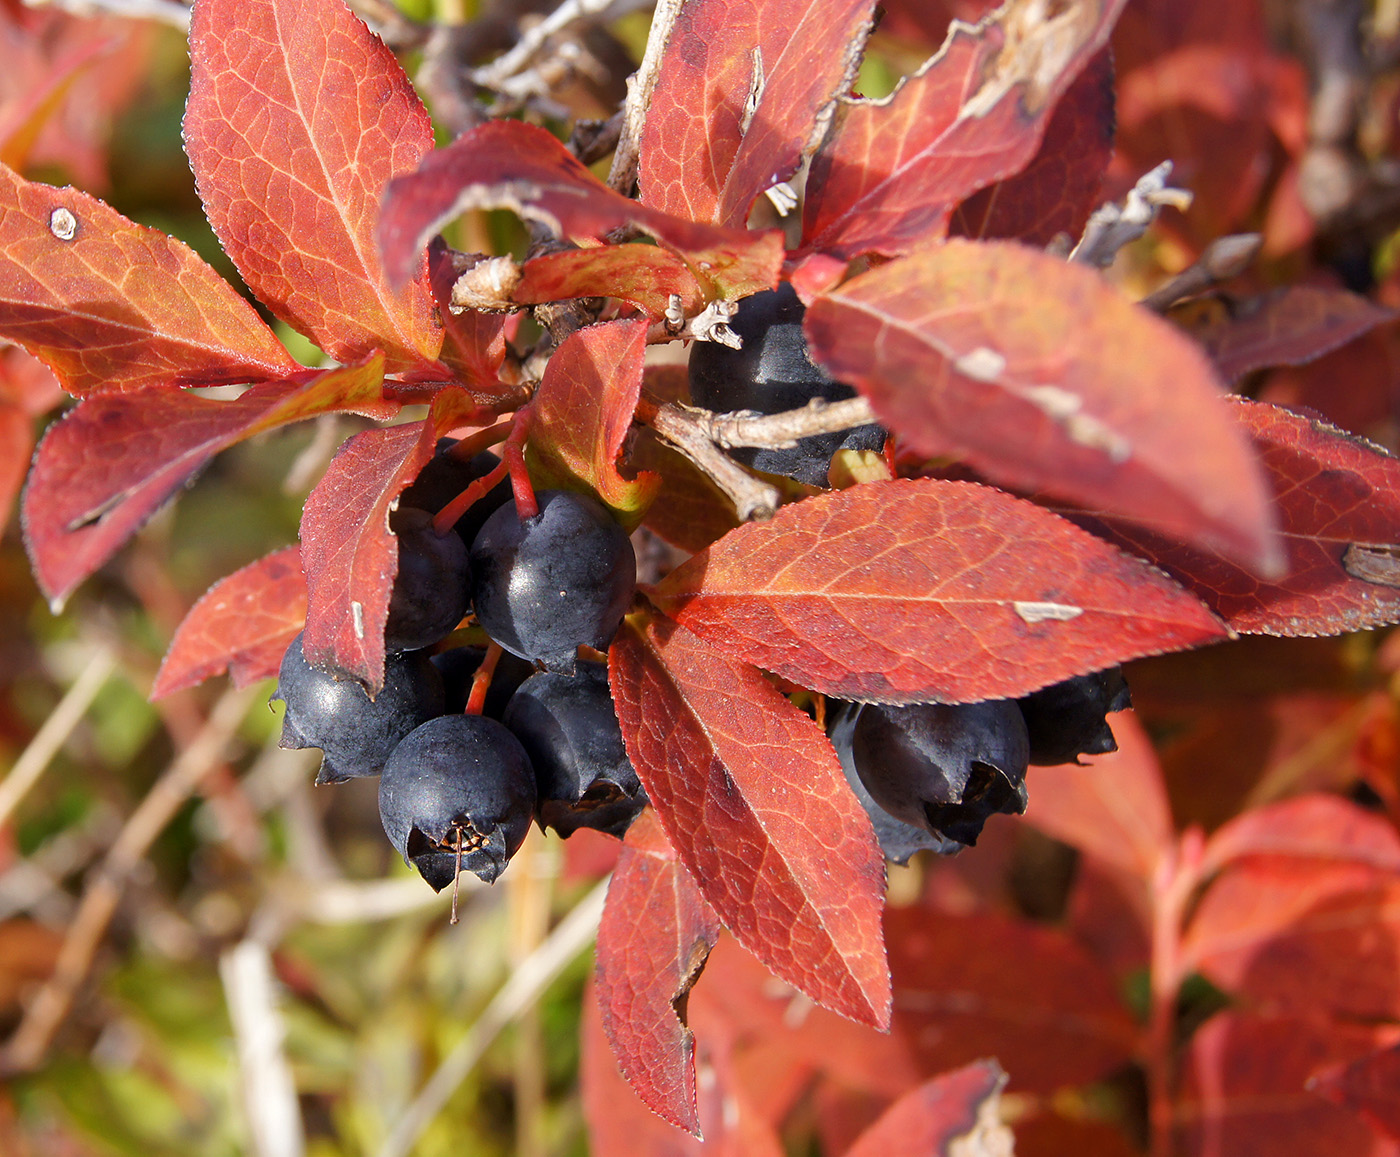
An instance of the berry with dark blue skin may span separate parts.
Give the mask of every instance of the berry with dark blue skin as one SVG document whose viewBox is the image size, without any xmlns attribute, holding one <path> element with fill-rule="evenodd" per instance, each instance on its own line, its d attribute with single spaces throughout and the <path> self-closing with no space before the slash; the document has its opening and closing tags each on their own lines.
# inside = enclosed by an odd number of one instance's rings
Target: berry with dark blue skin
<svg viewBox="0 0 1400 1157">
<path fill-rule="evenodd" d="M 849 784 L 870 819 L 884 858 L 896 864 L 906 864 L 917 851 L 929 850 L 942 855 L 951 855 L 962 851 L 965 845 L 929 831 L 923 827 L 916 827 L 897 819 L 875 802 L 856 771 L 852 747 L 855 725 L 862 705 L 828 700 L 827 730 Z"/>
<path fill-rule="evenodd" d="M 471 547 L 472 600 L 477 620 L 490 637 L 508 651 L 552 671 L 572 673 L 579 645 L 606 649 L 632 601 L 636 578 L 636 559 L 627 534 L 600 503 L 589 497 L 568 491 L 541 491 L 536 495 L 539 514 L 522 522 L 513 504 L 497 511 L 483 526 Z"/>
<path fill-rule="evenodd" d="M 432 645 L 451 633 L 470 607 L 470 579 L 466 547 L 456 534 L 439 535 L 433 528 L 432 516 L 425 510 L 403 506 L 390 516 L 390 526 L 397 539 L 398 569 L 391 592 L 385 629 L 385 648 L 391 652 L 416 650 Z"/>
<path fill-rule="evenodd" d="M 486 648 L 467 645 L 444 650 L 433 655 L 431 661 L 442 675 L 445 689 L 445 714 L 465 712 L 475 675 L 486 655 Z M 481 714 L 500 720 L 516 688 L 537 673 L 532 663 L 503 651 L 494 669 Z"/>
<path fill-rule="evenodd" d="M 520 686 L 507 707 L 503 721 L 521 741 L 535 770 L 538 796 L 537 814 L 541 828 L 553 828 L 562 838 L 585 826 L 620 838 L 648 801 L 625 749 L 613 703 L 605 664 L 583 661 L 573 675 L 538 673 Z"/>
<path fill-rule="evenodd" d="M 474 715 L 447 715 L 423 723 L 399 743 L 385 767 L 379 785 L 380 820 L 391 843 L 437 892 L 453 882 L 461 866 L 488 883 L 494 883 L 525 839 L 535 811 L 535 781 L 528 757 L 512 733 L 497 721 Z"/>
<path fill-rule="evenodd" d="M 1024 813 L 1027 798 L 1024 780 L 1030 751 L 1025 724 L 1015 700 L 993 700 L 967 704 L 864 705 L 856 721 L 851 742 L 853 762 L 861 781 L 879 806 L 899 821 L 969 846 L 974 845 L 987 818 L 994 813 Z"/>
<path fill-rule="evenodd" d="M 815 397 L 834 402 L 856 396 L 853 388 L 832 378 L 811 359 L 801 325 L 805 309 L 791 285 L 783 282 L 774 290 L 761 292 L 741 300 L 729 325 L 742 340 L 742 348 L 736 350 L 716 342 L 698 342 L 691 351 L 689 368 L 692 403 L 717 412 L 749 410 L 768 415 L 802 407 Z M 730 451 L 736 459 L 756 469 L 826 488 L 831 457 L 840 449 L 879 450 L 884 446 L 885 431 L 874 424 L 801 439 L 793 448 L 743 448 Z"/>
<path fill-rule="evenodd" d="M 305 660 L 300 633 L 285 652 L 280 668 L 278 686 L 272 698 L 285 702 L 286 710 L 280 742 L 282 748 L 320 747 L 324 757 L 315 782 L 323 784 L 379 774 L 399 742 L 419 725 L 443 712 L 442 679 L 425 654 L 418 652 L 387 656 L 384 687 L 372 701 L 359 683 L 312 667 Z"/>
<path fill-rule="evenodd" d="M 1054 765 L 1079 762 L 1082 755 L 1103 754 L 1118 749 L 1105 714 L 1131 708 L 1131 694 L 1120 667 L 1113 668 L 1075 677 L 1038 690 L 1018 701 L 1028 731 L 1030 750 L 1029 763 L 1037 765 Z"/>
<path fill-rule="evenodd" d="M 442 438 L 437 442 L 435 456 L 427 462 L 414 481 L 398 497 L 399 508 L 412 507 L 436 514 L 477 480 L 484 477 L 500 465 L 500 459 L 486 450 L 464 461 L 451 452 L 458 439 Z M 452 528 L 468 548 L 484 522 L 491 514 L 511 500 L 510 482 L 504 478 L 474 503 Z"/>
</svg>

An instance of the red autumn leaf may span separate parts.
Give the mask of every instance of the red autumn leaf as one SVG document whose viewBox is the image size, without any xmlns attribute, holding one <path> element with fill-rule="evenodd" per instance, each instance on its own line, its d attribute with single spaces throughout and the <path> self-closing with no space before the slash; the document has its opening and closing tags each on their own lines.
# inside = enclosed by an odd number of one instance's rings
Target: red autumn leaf
<svg viewBox="0 0 1400 1157">
<path fill-rule="evenodd" d="M 530 409 L 529 463 L 538 488 L 588 489 L 595 493 L 629 529 L 633 529 L 656 493 L 660 478 L 647 473 L 628 480 L 618 472 L 616 462 L 629 431 L 641 386 L 648 324 L 645 320 L 621 320 L 580 328 L 563 341 L 548 362 Z"/>
<path fill-rule="evenodd" d="M 1125 0 L 1088 0 L 1061 8 L 1052 17 L 1033 0 L 1013 0 L 974 28 L 955 26 L 941 50 L 885 100 L 842 100 L 811 166 L 804 209 L 803 247 L 853 258 L 865 253 L 902 254 L 941 235 L 950 209 L 975 191 L 1020 171 L 1035 155 L 1057 102 L 1091 57 L 1103 47 Z"/>
<path fill-rule="evenodd" d="M 1328 1066 L 1315 1073 L 1309 1081 L 1309 1090 L 1340 1106 L 1360 1114 L 1372 1127 L 1393 1141 L 1400 1141 L 1400 1046 L 1391 1045 L 1352 1062 Z"/>
<path fill-rule="evenodd" d="M 1335 634 L 1400 621 L 1400 460 L 1372 443 L 1338 429 L 1317 418 L 1246 399 L 1230 399 L 1228 411 L 1254 443 L 1254 449 L 1274 493 L 1287 560 L 1286 575 L 1273 582 L 1261 580 L 1227 560 L 1182 546 L 1117 520 L 1075 517 L 1105 536 L 1166 569 L 1239 632 L 1287 636 Z"/>
<path fill-rule="evenodd" d="M 845 1157 L 926 1157 L 962 1148 L 971 1153 L 995 1152 L 1011 1139 L 1010 1131 L 1001 1123 L 998 1105 L 999 1095 L 1008 1078 L 996 1060 L 983 1060 L 931 1079 L 900 1097 L 846 1152 Z M 992 1140 L 1000 1132 L 999 1144 Z"/>
<path fill-rule="evenodd" d="M 1252 856 L 1288 856 L 1304 859 L 1344 862 L 1370 866 L 1379 872 L 1400 875 L 1400 835 L 1391 821 L 1331 794 L 1308 794 L 1244 812 L 1220 827 L 1206 844 L 1203 863 L 1206 874 L 1218 871 L 1237 860 Z"/>
<path fill-rule="evenodd" d="M 308 609 L 302 649 L 311 666 L 336 669 L 363 683 L 372 698 L 382 688 L 385 656 L 384 633 L 390 595 L 397 572 L 397 539 L 389 530 L 390 505 L 433 456 L 437 439 L 476 418 L 478 411 L 464 390 L 449 386 L 435 395 L 427 418 L 421 422 L 364 431 L 345 442 L 306 501 L 301 522 L 301 556 L 308 587 Z"/>
<path fill-rule="evenodd" d="M 184 122 L 186 148 L 209 221 L 246 283 L 277 315 L 339 361 L 355 360 L 376 347 L 386 352 L 389 372 L 430 368 L 443 341 L 421 257 L 390 287 L 374 240 L 380 195 L 391 176 L 412 170 L 433 145 L 430 118 L 391 51 L 339 0 L 199 0 L 193 11 L 190 35 L 191 89 Z"/>
<path fill-rule="evenodd" d="M 25 347 L 53 370 L 68 391 L 75 394 L 166 386 L 247 382 L 288 375 L 301 369 L 242 297 L 186 245 L 155 230 L 133 223 L 100 201 L 74 189 L 59 189 L 28 181 L 0 165 L 0 336 Z"/>
<path fill-rule="evenodd" d="M 1213 371 L 1196 345 L 1158 317 L 1126 300 L 1095 271 L 1020 245 L 956 241 L 869 271 L 812 302 L 804 324 L 814 357 L 837 378 L 857 386 L 908 451 L 930 457 L 955 456 L 998 485 L 1026 492 L 1047 492 L 1093 509 L 1106 509 L 1268 571 L 1280 562 L 1267 490 L 1247 442 L 1224 409 Z"/>
<path fill-rule="evenodd" d="M 298 547 L 287 547 L 244 567 L 214 584 L 181 621 L 154 681 L 149 698 L 154 700 L 197 684 L 227 670 L 239 688 L 277 674 L 283 654 L 305 622 L 307 598 Z"/>
<path fill-rule="evenodd" d="M 1113 152 L 1114 126 L 1113 54 L 1105 48 L 1092 58 L 1055 107 L 1036 155 L 1023 170 L 978 191 L 955 209 L 950 222 L 950 233 L 980 239 L 1011 238 L 1030 245 L 1045 246 L 1060 233 L 1077 240 L 1098 200 L 1103 176 Z"/>
<path fill-rule="evenodd" d="M 1400 1032 L 1394 1026 L 1360 1027 L 1313 1016 L 1263 1017 L 1228 1011 L 1213 1018 L 1190 1039 L 1187 1049 L 1182 1095 L 1177 1109 L 1177 1132 L 1183 1153 L 1237 1157 L 1396 1157 L 1400 1147 L 1373 1134 L 1362 1117 L 1331 1104 L 1310 1087 L 1315 1073 L 1327 1066 L 1344 1063 L 1396 1042 Z"/>
<path fill-rule="evenodd" d="M 0 347 L 0 532 L 4 529 L 30 463 L 35 439 L 35 418 L 56 406 L 63 396 L 55 378 L 44 365 L 17 346 Z"/>
<path fill-rule="evenodd" d="M 650 596 L 658 606 L 720 651 L 826 694 L 858 700 L 893 702 L 962 702 L 1011 697 L 1133 657 L 1190 647 L 1224 637 L 1225 631 L 1203 606 L 1154 570 L 1035 505 L 976 484 L 926 480 L 871 482 L 785 506 L 771 522 L 741 526 L 666 577 Z"/>
<path fill-rule="evenodd" d="M 891 1031 L 910 1043 L 924 1072 L 931 1075 L 994 1054 L 1022 1092 L 1044 1092 L 1097 1080 L 1124 1064 L 1133 1053 L 1137 1028 L 1119 1000 L 1113 979 L 1079 945 L 1057 929 L 989 914 L 961 915 L 912 907 L 888 909 L 886 927 L 897 1002 Z"/>
<path fill-rule="evenodd" d="M 1286 286 L 1250 299 L 1229 302 L 1228 314 L 1191 331 L 1215 364 L 1223 380 L 1233 382 L 1255 370 L 1272 366 L 1305 364 L 1394 319 L 1395 313 L 1345 290 L 1308 286 Z"/>
<path fill-rule="evenodd" d="M 851 88 L 870 26 L 874 4 L 869 0 L 697 0 L 682 7 L 667 42 L 641 140 L 639 186 L 642 203 L 678 217 L 738 227 L 745 223 L 754 200 L 771 186 L 792 176 L 817 143 L 835 100 Z"/>
<path fill-rule="evenodd" d="M 385 194 L 379 233 L 387 267 L 394 278 L 406 277 L 434 232 L 467 208 L 508 208 L 524 218 L 541 222 L 557 234 L 574 240 L 599 240 L 618 227 L 633 225 L 685 259 L 694 275 L 731 299 L 775 286 L 783 256 L 782 236 L 777 230 L 757 233 L 696 223 L 652 209 L 620 195 L 600 181 L 545 130 L 516 121 L 493 120 L 467 132 L 450 145 L 432 152 L 415 172 L 392 180 Z"/>
<path fill-rule="evenodd" d="M 430 285 L 444 328 L 444 341 L 438 359 L 456 374 L 459 382 L 467 386 L 473 396 L 485 401 L 514 393 L 516 388 L 501 382 L 499 376 L 506 352 L 507 329 L 512 315 L 471 310 L 454 311 L 450 306 L 452 287 L 458 275 L 446 246 L 438 239 L 429 249 L 429 269 Z"/>
<path fill-rule="evenodd" d="M 119 39 L 94 36 L 52 59 L 37 78 L 38 82 L 14 100 L 0 100 L 0 162 L 17 171 L 24 171 L 32 150 L 48 124 L 69 97 L 78 81 L 89 68 L 119 47 Z"/>
<path fill-rule="evenodd" d="M 1025 821 L 1052 836 L 1142 880 L 1151 881 L 1160 860 L 1173 844 L 1174 832 L 1167 792 L 1152 744 L 1136 717 L 1123 711 L 1109 717 L 1120 749 L 1108 754 L 1088 757 L 1086 766 L 1069 765 L 1035 769 L 1036 790 L 1031 793 Z"/>
<path fill-rule="evenodd" d="M 683 1018 L 686 999 L 720 933 L 720 921 L 677 858 L 650 808 L 630 827 L 609 890 L 597 940 L 597 992 L 603 1025 L 621 1070 L 638 1096 L 657 1114 L 688 1132 L 698 1133 L 693 1037 Z"/>
<path fill-rule="evenodd" d="M 398 408 L 381 397 L 383 358 L 376 353 L 360 364 L 314 372 L 301 384 L 274 382 L 255 386 L 235 400 L 218 401 L 182 391 L 154 387 L 134 393 L 103 393 L 86 398 L 48 431 L 39 448 L 22 501 L 25 542 L 36 579 L 47 596 L 59 605 L 218 452 L 256 434 L 323 413 L 345 411 L 388 417 Z"/>
<path fill-rule="evenodd" d="M 511 300 L 523 305 L 592 296 L 616 298 L 634 304 L 654 319 L 664 316 L 672 296 L 678 296 L 689 314 L 695 313 L 701 303 L 700 287 L 679 256 L 658 246 L 636 243 L 567 250 L 545 254 L 526 261 L 521 268 L 521 279 L 511 293 Z"/>
<path fill-rule="evenodd" d="M 1200 971 L 1222 989 L 1256 1006 L 1283 1012 L 1314 1011 L 1355 1019 L 1400 1019 L 1400 995 L 1394 982 L 1400 955 L 1400 878 L 1352 863 L 1325 864 L 1291 857 L 1256 857 L 1234 864 L 1208 888 L 1191 921 L 1183 943 L 1183 965 Z"/>
<path fill-rule="evenodd" d="M 686 630 L 659 618 L 626 624 L 609 650 L 610 679 L 628 753 L 678 855 L 728 929 L 771 970 L 821 1004 L 862 1023 L 887 1025 L 890 991 L 880 928 L 884 865 L 867 818 L 848 786 L 833 750 L 820 729 L 755 670 L 719 655 Z"/>
</svg>

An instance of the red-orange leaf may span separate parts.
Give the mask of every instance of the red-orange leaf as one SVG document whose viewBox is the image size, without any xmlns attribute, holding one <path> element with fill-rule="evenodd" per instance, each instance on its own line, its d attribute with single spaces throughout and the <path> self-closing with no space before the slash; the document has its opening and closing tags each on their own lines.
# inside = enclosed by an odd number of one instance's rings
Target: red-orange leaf
<svg viewBox="0 0 1400 1157">
<path fill-rule="evenodd" d="M 151 700 L 191 687 L 228 669 L 235 685 L 241 687 L 277 674 L 284 651 L 305 623 L 307 596 L 298 548 L 294 546 L 270 554 L 217 582 L 202 596 L 180 624 L 152 685 Z"/>
<path fill-rule="evenodd" d="M 1395 318 L 1395 314 L 1357 295 L 1338 289 L 1309 286 L 1289 286 L 1232 305 L 1226 318 L 1192 330 L 1193 336 L 1203 345 L 1225 381 L 1232 382 L 1254 370 L 1271 366 L 1304 364 Z"/>
<path fill-rule="evenodd" d="M 873 251 L 891 255 L 905 253 L 942 233 L 950 207 L 981 188 L 1021 170 L 1035 154 L 1057 101 L 1087 62 L 1104 44 L 1126 0 L 1086 0 L 1063 6 L 1048 18 L 1042 5 L 1031 0 L 1012 0 L 974 28 L 956 25 L 939 53 L 884 101 L 841 101 L 828 133 L 812 164 L 804 209 L 804 247 L 852 257 Z"/>
<path fill-rule="evenodd" d="M 892 1033 L 910 1043 L 924 1073 L 933 1074 L 995 1054 L 1021 1091 L 1046 1092 L 1099 1079 L 1123 1064 L 1133 1053 L 1137 1029 L 1117 995 L 1114 979 L 1078 944 L 1059 929 L 986 913 L 958 915 L 916 906 L 888 910 L 886 925 L 896 998 Z"/>
<path fill-rule="evenodd" d="M 651 808 L 632 824 L 611 882 L 597 940 L 597 993 L 603 1024 L 620 1068 L 639 1097 L 659 1116 L 698 1136 L 693 1037 L 684 1020 L 684 1003 L 720 933 L 720 921 L 676 856 Z"/>
<path fill-rule="evenodd" d="M 1391 1045 L 1354 1061 L 1330 1066 L 1314 1074 L 1308 1085 L 1309 1089 L 1336 1104 L 1359 1113 L 1377 1130 L 1394 1141 L 1400 1141 L 1400 1046 Z"/>
<path fill-rule="evenodd" d="M 249 287 L 280 317 L 341 361 L 356 359 L 375 347 L 386 350 L 390 372 L 419 369 L 435 360 L 442 340 L 421 256 L 392 289 L 384 275 L 374 235 L 381 193 L 391 177 L 412 170 L 433 145 L 428 114 L 390 50 L 339 0 L 197 0 L 190 30 L 191 88 L 184 124 L 186 147 L 209 221 Z"/>
<path fill-rule="evenodd" d="M 1334 1065 L 1348 1063 L 1381 1047 L 1394 1046 L 1400 1033 L 1394 1026 L 1363 1027 L 1324 1018 L 1305 1008 L 1292 1016 L 1266 1017 L 1231 1011 L 1216 1016 L 1194 1034 L 1187 1046 L 1177 1118 L 1179 1153 L 1236 1157 L 1397 1157 L 1398 1145 L 1372 1133 L 1363 1118 L 1326 1100 L 1310 1087 L 1313 1075 Z"/>
<path fill-rule="evenodd" d="M 0 347 L 0 532 L 7 523 L 29 466 L 35 439 L 35 417 L 55 407 L 63 396 L 55 378 L 43 364 L 17 346 Z"/>
<path fill-rule="evenodd" d="M 1011 697 L 1133 657 L 1190 647 L 1223 638 L 1227 632 L 1201 604 L 1154 570 L 1039 507 L 982 485 L 928 480 L 897 480 L 870 483 L 788 505 L 771 522 L 740 527 L 672 573 L 652 593 L 657 605 L 726 654 L 837 697 L 886 702 L 959 702 Z"/>
<path fill-rule="evenodd" d="M 1128 302 L 1094 271 L 1019 245 L 958 241 L 879 267 L 814 300 L 804 322 L 814 356 L 836 377 L 858 387 L 908 450 L 928 457 L 957 456 L 994 483 L 1027 492 L 1047 492 L 1094 509 L 1106 509 L 1233 557 L 1266 573 L 1280 562 L 1268 493 L 1249 446 L 1222 405 L 1214 372 L 1196 345 L 1155 315 Z"/>
<path fill-rule="evenodd" d="M 867 0 L 695 0 L 683 6 L 668 40 L 641 141 L 639 188 L 644 204 L 690 220 L 742 226 L 755 199 L 771 186 L 790 177 L 813 147 L 836 98 L 849 90 L 867 36 L 874 4 Z"/>
<path fill-rule="evenodd" d="M 679 256 L 658 246 L 637 243 L 550 252 L 523 263 L 520 281 L 511 292 L 511 300 L 521 304 L 540 303 L 591 296 L 612 297 L 635 304 L 654 319 L 664 316 L 672 295 L 680 297 L 684 308 L 693 314 L 701 302 L 700 287 Z"/>
<path fill-rule="evenodd" d="M 0 336 L 21 345 L 48 364 L 68 391 L 75 394 L 165 386 L 247 382 L 288 375 L 300 369 L 244 299 L 186 245 L 157 231 L 136 224 L 85 193 L 29 182 L 0 164 Z"/>
<path fill-rule="evenodd" d="M 1400 461 L 1382 448 L 1311 416 L 1244 399 L 1229 399 L 1228 412 L 1251 439 L 1274 495 L 1287 561 L 1286 573 L 1275 581 L 1263 581 L 1228 560 L 1174 543 L 1115 519 L 1075 518 L 1115 541 L 1165 568 L 1240 632 L 1284 636 L 1331 635 L 1400 621 Z"/>
<path fill-rule="evenodd" d="M 1400 994 L 1395 983 L 1396 965 L 1400 958 L 1400 878 L 1353 862 L 1304 860 L 1296 857 L 1268 856 L 1238 861 L 1208 888 L 1192 919 L 1183 943 L 1183 966 L 1201 971 L 1223 990 L 1255 1005 L 1281 1011 L 1303 1010 L 1356 1019 L 1400 1020 Z"/>
<path fill-rule="evenodd" d="M 625 526 L 633 528 L 656 493 L 661 478 L 651 473 L 625 480 L 618 471 L 616 461 L 629 430 L 641 385 L 648 324 L 645 320 L 621 320 L 581 328 L 563 341 L 548 362 L 531 408 L 530 460 L 537 487 L 585 489 L 595 492 Z"/>
<path fill-rule="evenodd" d="M 381 399 L 383 360 L 377 353 L 359 364 L 314 373 L 301 385 L 282 382 L 260 384 L 234 400 L 218 401 L 181 391 L 153 387 L 136 393 L 104 393 L 88 397 L 51 428 L 41 443 L 23 498 L 22 513 L 26 545 L 38 584 L 53 602 L 60 604 L 218 452 L 253 435 L 326 412 L 348 411 L 388 418 L 398 407 Z"/>
<path fill-rule="evenodd" d="M 1174 831 L 1166 787 L 1150 740 L 1133 714 L 1121 712 L 1110 716 L 1118 751 L 1088 758 L 1085 766 L 1066 765 L 1034 771 L 1035 782 L 1025 820 L 1050 835 L 1131 874 L 1143 881 L 1151 881 L 1162 855 L 1172 846 Z"/>
<path fill-rule="evenodd" d="M 447 147 L 431 153 L 417 171 L 394 180 L 386 191 L 379 233 L 387 267 L 395 278 L 406 277 L 434 232 L 467 208 L 508 208 L 525 218 L 541 222 L 560 236 L 580 240 L 600 239 L 619 226 L 634 226 L 682 256 L 695 276 L 731 298 L 775 286 L 783 257 L 782 235 L 776 230 L 759 233 L 695 223 L 639 204 L 622 196 L 597 179 L 548 132 L 520 122 L 492 120 L 464 134 Z"/>
<path fill-rule="evenodd" d="M 1205 848 L 1203 870 L 1207 873 L 1218 871 L 1232 862 L 1250 856 L 1286 856 L 1323 861 L 1339 861 L 1365 865 L 1400 878 L 1400 834 L 1389 820 L 1334 795 L 1308 794 L 1244 812 L 1220 827 L 1211 837 Z"/>
<path fill-rule="evenodd" d="M 1077 240 L 1098 200 L 1102 178 L 1114 151 L 1114 71 L 1111 51 L 1103 49 L 1093 58 L 1058 102 L 1047 126 L 1038 152 L 1023 170 L 977 192 L 956 208 L 950 223 L 950 232 L 979 239 L 1010 238 L 1032 245 L 1045 246 L 1060 233 Z"/>
<path fill-rule="evenodd" d="M 821 730 L 754 669 L 719 655 L 692 634 L 661 618 L 625 623 L 609 653 L 610 677 L 628 753 L 677 853 L 729 930 L 776 974 L 821 1004 L 854 1019 L 882 1027 L 888 1023 L 890 991 L 880 924 L 883 901 L 883 864 L 867 817 L 847 785 L 835 754 Z"/>
<path fill-rule="evenodd" d="M 1000 1121 L 996 1100 L 1008 1077 L 996 1060 L 981 1060 L 923 1083 L 900 1098 L 846 1150 L 845 1157 L 929 1157 L 934 1154 L 950 1154 L 962 1147 L 970 1153 L 994 1153 L 1003 1146 L 987 1135 L 995 1130 L 1001 1142 L 1009 1143 L 1012 1135 Z M 980 1143 L 972 1144 L 974 1135 Z"/>
<path fill-rule="evenodd" d="M 312 666 L 338 669 L 363 683 L 372 698 L 382 688 L 385 656 L 384 631 L 391 589 L 397 572 L 397 540 L 388 527 L 391 503 L 432 457 L 437 439 L 453 428 L 473 420 L 478 412 L 465 391 L 451 386 L 435 394 L 428 418 L 421 422 L 364 431 L 346 441 L 305 503 L 301 524 L 301 555 L 308 586 L 308 613 L 302 648 Z"/>
<path fill-rule="evenodd" d="M 499 374 L 505 358 L 507 331 L 512 315 L 474 310 L 455 312 L 450 308 L 452 288 L 459 273 L 445 245 L 439 239 L 429 250 L 429 275 L 432 292 L 444 325 L 444 342 L 439 357 L 441 362 L 453 370 L 459 381 L 485 401 L 515 392 L 515 388 L 500 381 Z"/>
</svg>

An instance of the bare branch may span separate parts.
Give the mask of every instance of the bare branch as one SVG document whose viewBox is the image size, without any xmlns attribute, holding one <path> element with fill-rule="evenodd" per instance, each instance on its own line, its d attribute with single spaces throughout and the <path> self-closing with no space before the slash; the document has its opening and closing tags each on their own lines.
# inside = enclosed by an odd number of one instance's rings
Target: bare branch
<svg viewBox="0 0 1400 1157">
<path fill-rule="evenodd" d="M 1163 312 L 1178 302 L 1200 293 L 1214 285 L 1237 276 L 1250 266 L 1262 248 L 1263 236 L 1254 232 L 1218 238 L 1210 243 L 1195 262 L 1143 299 L 1139 304 L 1158 312 Z"/>
<path fill-rule="evenodd" d="M 100 13 L 107 13 L 133 19 L 150 19 L 172 26 L 187 34 L 190 23 L 190 7 L 176 0 L 24 0 L 27 6 L 35 8 L 53 7 L 79 16 L 90 16 Z"/>
<path fill-rule="evenodd" d="M 818 434 L 830 433 L 877 422 L 866 398 L 858 397 L 836 402 L 814 398 L 801 408 L 770 415 L 759 415 L 743 411 L 725 414 L 715 414 L 704 410 L 688 409 L 698 428 L 715 443 L 723 447 L 757 447 L 780 448 L 794 446 L 799 439 Z"/>
<path fill-rule="evenodd" d="M 637 175 L 640 141 L 647 111 L 658 79 L 662 55 L 684 0 L 657 0 L 656 6 L 643 59 L 638 71 L 628 80 L 628 94 L 624 109 L 624 121 L 608 180 L 609 186 L 625 195 L 629 193 Z"/>
<path fill-rule="evenodd" d="M 713 481 L 734 505 L 737 516 L 743 521 L 772 518 L 780 503 L 780 495 L 777 489 L 757 479 L 722 452 L 694 416 L 696 412 L 670 403 L 658 404 L 644 396 L 639 402 L 636 413 L 639 420 L 648 425 L 683 454 Z"/>
<path fill-rule="evenodd" d="M 1069 255 L 1069 260 L 1107 269 L 1122 248 L 1143 235 L 1163 206 L 1171 206 L 1185 212 L 1193 197 L 1188 191 L 1167 186 L 1173 163 L 1165 161 L 1139 179 L 1124 199 L 1123 204 L 1106 203 L 1091 215 L 1080 241 Z"/>
</svg>

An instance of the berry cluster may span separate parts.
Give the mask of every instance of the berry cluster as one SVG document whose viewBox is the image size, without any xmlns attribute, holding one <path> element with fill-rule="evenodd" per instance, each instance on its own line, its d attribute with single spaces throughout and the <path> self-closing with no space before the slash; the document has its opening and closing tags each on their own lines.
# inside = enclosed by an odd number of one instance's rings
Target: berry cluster
<svg viewBox="0 0 1400 1157">
<path fill-rule="evenodd" d="M 532 818 L 566 836 L 585 826 L 621 835 L 646 801 L 625 751 L 603 664 L 578 660 L 578 648 L 606 648 L 631 603 L 637 575 L 630 539 L 605 508 L 591 497 L 564 491 L 540 491 L 536 516 L 520 519 L 506 482 L 477 502 L 451 532 L 437 533 L 432 515 L 500 464 L 489 454 L 463 463 L 448 440 L 402 496 L 389 524 L 398 538 L 399 563 L 385 631 L 387 657 L 383 689 L 371 700 L 359 683 L 307 663 L 299 635 L 284 654 L 275 696 L 286 704 L 282 746 L 323 750 L 318 784 L 378 775 L 381 822 L 392 845 L 438 891 L 454 881 L 463 868 L 493 882 L 524 841 Z M 439 649 L 469 612 L 499 649 L 493 671 L 480 680 L 487 649 L 467 646 Z M 471 695 L 479 680 L 484 694 L 477 705 Z"/>
<path fill-rule="evenodd" d="M 1127 686 L 1118 668 L 1066 680 L 1023 698 L 954 705 L 926 703 L 903 706 L 830 704 L 827 728 L 852 788 L 870 816 L 886 857 L 902 864 L 921 848 L 951 854 L 974 844 L 990 814 L 1024 812 L 1028 800 L 1024 779 L 1029 764 L 1054 765 L 1116 749 L 1105 715 L 1130 706 Z M 749 410 L 768 415 L 802 407 L 815 397 L 832 402 L 855 396 L 853 388 L 830 377 L 811 359 L 802 327 L 804 307 L 789 283 L 744 299 L 729 324 L 744 342 L 738 351 L 711 341 L 695 346 L 689 362 L 692 402 L 717 411 Z M 792 447 L 737 450 L 733 455 L 756 469 L 826 487 L 831 459 L 839 449 L 881 450 L 887 437 L 881 426 L 870 425 L 802 438 Z"/>
<path fill-rule="evenodd" d="M 921 848 L 949 855 L 974 844 L 991 814 L 1023 814 L 1027 803 L 1025 777 L 1028 766 L 1077 762 L 1081 756 L 1117 750 L 1105 715 L 1131 706 L 1127 683 L 1118 667 L 1065 680 L 1018 700 L 994 700 L 956 705 L 925 703 L 905 706 L 838 704 L 828 713 L 828 731 L 852 789 L 866 808 L 887 859 L 903 864 Z"/>
</svg>

